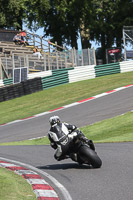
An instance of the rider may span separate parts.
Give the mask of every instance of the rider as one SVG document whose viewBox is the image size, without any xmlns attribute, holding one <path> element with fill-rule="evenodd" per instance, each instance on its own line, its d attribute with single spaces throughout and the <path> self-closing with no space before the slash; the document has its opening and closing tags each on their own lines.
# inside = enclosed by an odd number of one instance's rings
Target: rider
<svg viewBox="0 0 133 200">
<path fill-rule="evenodd" d="M 69 148 L 69 145 L 73 138 L 77 136 L 82 137 L 83 140 L 87 142 L 90 146 L 91 149 L 95 150 L 95 149 L 94 145 L 92 141 L 87 139 L 83 134 L 81 131 L 75 130 L 78 128 L 74 125 L 71 125 L 67 123 L 61 123 L 60 118 L 57 116 L 51 116 L 49 120 L 51 127 L 48 133 L 48 137 L 50 141 L 50 144 L 52 148 L 56 149 L 56 151 L 54 155 L 55 159 L 59 161 L 60 160 L 65 159 L 67 157 L 66 155 Z M 77 161 L 77 155 L 75 153 L 71 153 L 73 154 L 69 155 L 74 161 Z"/>
</svg>

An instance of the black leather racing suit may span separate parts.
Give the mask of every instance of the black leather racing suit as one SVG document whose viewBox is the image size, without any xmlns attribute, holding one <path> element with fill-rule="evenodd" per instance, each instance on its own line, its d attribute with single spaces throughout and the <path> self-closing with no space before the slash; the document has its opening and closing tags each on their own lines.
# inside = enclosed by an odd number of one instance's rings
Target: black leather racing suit
<svg viewBox="0 0 133 200">
<path fill-rule="evenodd" d="M 69 148 L 69 144 L 72 139 L 76 136 L 77 136 L 77 133 L 76 132 L 72 132 L 77 128 L 76 126 L 65 123 L 59 123 L 61 122 L 57 123 L 51 126 L 51 127 L 48 133 L 48 137 L 50 141 L 50 144 L 52 148 L 56 149 L 55 156 L 54 154 L 55 159 L 59 160 L 57 161 L 64 159 L 66 156 L 66 154 Z"/>
</svg>

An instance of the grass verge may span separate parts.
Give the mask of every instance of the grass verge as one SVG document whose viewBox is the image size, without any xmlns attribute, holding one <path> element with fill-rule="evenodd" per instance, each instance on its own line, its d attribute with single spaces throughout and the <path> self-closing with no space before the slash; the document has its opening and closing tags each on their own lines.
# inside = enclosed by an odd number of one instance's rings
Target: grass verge
<svg viewBox="0 0 133 200">
<path fill-rule="evenodd" d="M 19 200 L 36 200 L 36 198 L 35 194 L 34 194 L 31 186 L 25 179 L 18 175 L 13 172 L 3 168 L 0 168 L 0 200 Z"/>
<path fill-rule="evenodd" d="M 130 84 L 133 84 L 133 72 L 129 72 L 127 73 L 123 73 L 112 75 L 105 76 L 97 78 L 84 81 L 82 81 L 74 83 L 61 85 L 59 86 L 44 90 L 45 91 L 38 92 L 18 98 L 0 103 L 0 124 L 6 123 L 15 120 L 24 118 L 40 113 L 54 109 L 74 102 L 105 92 L 110 90 Z"/>
<path fill-rule="evenodd" d="M 0 116 L 2 116 L 0 119 L 0 124 L 27 117 L 43 112 L 57 108 L 61 106 L 81 100 L 110 90 L 130 84 L 133 84 L 133 71 L 128 73 L 120 74 L 106 76 L 98 78 L 85 81 L 77 82 L 78 83 L 67 84 L 49 89 L 19 98 L 14 99 L 9 101 L 0 103 Z M 95 142 L 126 142 L 133 141 L 133 112 L 126 113 L 127 114 L 99 122 L 85 127 L 81 127 L 81 129 L 86 136 L 91 139 Z M 20 177 L 12 172 L 2 168 L 0 168 L 0 199 L 3 200 L 7 199 L 14 200 L 25 200 L 36 199 L 30 185 L 20 176 Z M 49 144 L 48 137 L 43 137 L 45 138 L 17 142 L 7 143 L 1 143 L 0 145 L 42 145 Z"/>
<path fill-rule="evenodd" d="M 133 142 L 133 112 L 129 112 L 127 113 L 113 118 L 107 119 L 89 126 L 83 127 L 81 129 L 85 134 L 87 137 L 93 140 L 97 143 L 110 142 Z"/>
<path fill-rule="evenodd" d="M 84 133 L 87 138 L 91 139 L 96 143 L 115 142 L 133 142 L 133 112 L 127 112 L 129 113 L 112 118 L 98 122 L 94 124 L 79 128 Z M 48 145 L 49 143 L 48 137 L 44 137 L 39 139 L 28 140 L 17 142 L 4 143 L 0 143 L 0 145 Z"/>
</svg>

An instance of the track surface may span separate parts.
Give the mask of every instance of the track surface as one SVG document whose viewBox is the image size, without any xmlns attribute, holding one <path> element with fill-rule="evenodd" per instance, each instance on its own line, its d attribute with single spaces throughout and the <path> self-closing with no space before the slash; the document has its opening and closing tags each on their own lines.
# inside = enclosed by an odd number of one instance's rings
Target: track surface
<svg viewBox="0 0 133 200">
<path fill-rule="evenodd" d="M 49 130 L 49 117 L 53 115 L 59 115 L 63 121 L 74 124 L 79 127 L 86 125 L 109 118 L 125 113 L 125 112 L 133 110 L 133 87 L 131 87 L 122 90 L 97 99 L 74 106 L 66 109 L 60 110 L 50 114 L 45 115 L 41 117 L 35 118 L 28 120 L 19 122 L 15 124 L 12 124 L 0 127 L 0 142 L 8 142 L 13 141 L 22 140 L 30 138 L 35 138 L 41 136 L 47 135 L 47 131 Z"/>
<path fill-rule="evenodd" d="M 15 160 L 29 164 L 42 170 L 48 173 L 57 179 L 69 192 L 73 200 L 104 200 L 102 199 L 109 200 L 132 200 L 133 192 L 132 188 L 133 186 L 133 172 L 132 168 L 133 164 L 133 143 L 124 143 L 120 144 L 97 144 L 96 149 L 101 158 L 102 158 L 103 164 L 101 169 L 90 169 L 87 167 L 80 167 L 69 159 L 64 161 L 58 162 L 53 159 L 53 150 L 48 146 L 24 146 L 0 147 L 0 152 L 1 157 L 5 157 L 6 158 Z M 59 192 L 55 186 L 50 183 L 50 185 L 54 187 L 57 192 Z M 61 196 L 60 192 L 58 196 Z"/>
<path fill-rule="evenodd" d="M 80 200 L 113 200 L 131 200 L 133 195 L 133 189 L 132 191 L 133 181 L 133 174 L 132 170 L 133 162 L 133 143 L 122 143 L 118 144 L 97 144 L 96 149 L 103 162 L 102 169 L 90 169 L 86 166 L 81 168 L 76 164 L 70 160 L 58 162 L 53 159 L 53 155 L 54 151 L 48 146 L 11 146 L 13 147 L 0 146 L 0 156 L 11 159 L 26 163 L 34 166 L 50 174 L 58 180 L 62 184 L 66 187 L 70 194 L 73 200 L 79 199 Z M 123 90 L 79 105 L 66 109 L 55 112 L 54 114 L 58 115 L 65 121 L 75 123 L 78 127 L 89 124 L 124 113 L 128 111 L 133 110 L 133 87 Z M 2 142 L 19 140 L 46 135 L 49 128 L 48 119 L 52 114 L 48 114 L 48 115 L 29 120 L 14 124 L 0 127 L 0 141 Z"/>
</svg>

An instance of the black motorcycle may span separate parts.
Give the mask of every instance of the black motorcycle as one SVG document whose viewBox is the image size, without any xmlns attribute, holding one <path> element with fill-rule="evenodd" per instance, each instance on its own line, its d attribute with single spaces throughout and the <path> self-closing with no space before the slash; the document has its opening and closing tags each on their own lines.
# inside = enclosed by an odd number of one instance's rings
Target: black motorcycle
<svg viewBox="0 0 133 200">
<path fill-rule="evenodd" d="M 94 168 L 100 168 L 102 164 L 102 162 L 98 155 L 97 154 L 94 147 L 93 143 L 94 142 L 90 140 L 89 142 L 82 137 L 81 138 L 79 133 L 77 136 L 77 137 L 74 138 L 69 145 L 69 150 L 68 154 L 71 159 L 72 157 L 72 155 L 76 154 L 77 156 L 77 161 L 80 165 L 85 164 L 92 166 Z"/>
</svg>

